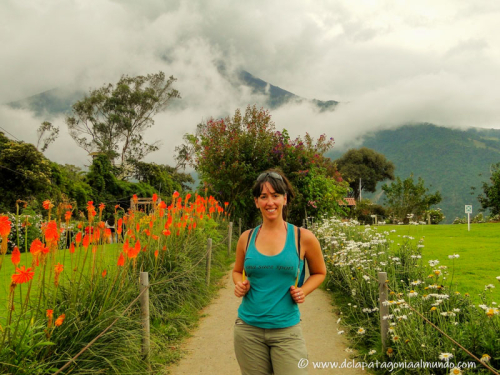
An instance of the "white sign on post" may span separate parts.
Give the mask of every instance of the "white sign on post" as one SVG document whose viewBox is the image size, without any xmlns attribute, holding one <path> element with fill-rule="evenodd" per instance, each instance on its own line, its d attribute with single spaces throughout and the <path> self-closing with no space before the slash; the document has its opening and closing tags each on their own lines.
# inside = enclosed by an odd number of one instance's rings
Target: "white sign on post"
<svg viewBox="0 0 500 375">
<path fill-rule="evenodd" d="M 467 214 L 468 218 L 468 231 L 470 231 L 470 215 L 472 212 L 472 205 L 465 205 L 465 213 Z"/>
</svg>

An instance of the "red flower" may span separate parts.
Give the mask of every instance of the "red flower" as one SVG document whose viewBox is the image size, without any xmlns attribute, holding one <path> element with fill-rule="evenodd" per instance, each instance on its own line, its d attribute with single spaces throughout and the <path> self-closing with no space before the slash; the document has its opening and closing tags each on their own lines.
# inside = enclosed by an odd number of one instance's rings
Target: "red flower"
<svg viewBox="0 0 500 375">
<path fill-rule="evenodd" d="M 229 204 L 229 202 L 224 202 L 224 205 L 227 207 Z"/>
<path fill-rule="evenodd" d="M 86 234 L 83 239 L 83 243 L 82 244 L 85 249 L 87 249 L 89 245 L 90 241 L 90 239 L 89 235 Z"/>
<path fill-rule="evenodd" d="M 33 269 L 31 268 L 25 269 L 25 266 L 21 266 L 21 268 L 16 268 L 16 273 L 11 278 L 13 283 L 20 284 L 25 283 L 33 279 L 34 275 L 34 271 L 30 271 Z"/>
<path fill-rule="evenodd" d="M 33 256 L 35 256 L 39 254 L 42 250 L 43 246 L 44 247 L 42 243 L 39 239 L 35 239 L 32 243 L 30 247 L 30 251 Z"/>
<path fill-rule="evenodd" d="M 49 318 L 52 318 L 53 316 L 53 311 L 52 309 L 48 309 L 46 312 L 46 316 Z"/>
<path fill-rule="evenodd" d="M 160 209 L 166 209 L 167 207 L 166 203 L 163 201 L 161 201 L 158 206 Z"/>
<path fill-rule="evenodd" d="M 103 278 L 106 277 L 107 273 L 107 270 L 103 270 L 102 275 Z"/>
<path fill-rule="evenodd" d="M 178 197 L 179 197 L 180 194 L 178 193 L 180 192 L 174 191 L 173 196 L 174 199 Z"/>
<path fill-rule="evenodd" d="M 0 236 L 3 237 L 8 237 L 9 233 L 10 235 L 11 227 L 11 223 L 9 220 L 7 216 L 0 216 Z"/>
<path fill-rule="evenodd" d="M 100 203 L 99 207 L 99 211 L 103 212 L 101 211 L 103 211 L 105 207 L 104 203 Z"/>
<path fill-rule="evenodd" d="M 65 221 L 69 221 L 71 218 L 71 211 L 66 211 L 65 216 Z"/>
<path fill-rule="evenodd" d="M 155 258 L 159 257 L 158 256 L 158 252 L 159 253 L 157 249 L 154 253 Z"/>
<path fill-rule="evenodd" d="M 78 232 L 76 236 L 75 237 L 75 241 L 77 245 L 79 245 L 82 239 L 82 232 Z"/>
<path fill-rule="evenodd" d="M 14 265 L 16 266 L 20 263 L 21 257 L 20 251 L 19 250 L 17 246 L 16 246 L 13 251 L 11 256 L 11 260 Z"/>
<path fill-rule="evenodd" d="M 171 231 L 167 229 L 168 230 L 163 230 L 162 233 L 163 235 L 168 236 L 171 234 Z"/>
<path fill-rule="evenodd" d="M 118 258 L 117 266 L 124 266 L 125 262 L 125 257 L 124 259 L 123 253 L 120 253 L 119 260 Z"/>
<path fill-rule="evenodd" d="M 155 202 L 155 204 L 158 198 L 157 194 L 155 192 L 152 197 L 153 202 Z"/>
<path fill-rule="evenodd" d="M 70 246 L 69 250 L 72 255 L 75 251 L 75 244 L 72 242 L 70 245 Z"/>
<path fill-rule="evenodd" d="M 45 232 L 45 238 L 47 242 L 57 242 L 59 239 L 59 232 L 57 228 L 57 223 L 53 220 L 48 223 Z"/>
<path fill-rule="evenodd" d="M 134 194 L 132 198 L 135 203 L 137 203 L 138 202 L 138 198 L 136 194 Z"/>
<path fill-rule="evenodd" d="M 118 219 L 116 231 L 119 236 L 122 232 L 122 224 L 123 220 L 122 219 Z"/>
</svg>

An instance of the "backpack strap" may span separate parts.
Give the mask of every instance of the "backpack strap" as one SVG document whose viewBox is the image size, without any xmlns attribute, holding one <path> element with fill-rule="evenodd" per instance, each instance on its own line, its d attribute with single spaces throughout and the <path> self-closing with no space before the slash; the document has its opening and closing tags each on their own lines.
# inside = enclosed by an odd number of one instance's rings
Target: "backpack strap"
<svg viewBox="0 0 500 375">
<path fill-rule="evenodd" d="M 246 251 L 248 250 L 249 243 L 254 229 L 253 227 L 250 231 L 249 236 L 248 234 L 247 244 L 245 249 L 245 253 L 246 255 Z"/>
</svg>

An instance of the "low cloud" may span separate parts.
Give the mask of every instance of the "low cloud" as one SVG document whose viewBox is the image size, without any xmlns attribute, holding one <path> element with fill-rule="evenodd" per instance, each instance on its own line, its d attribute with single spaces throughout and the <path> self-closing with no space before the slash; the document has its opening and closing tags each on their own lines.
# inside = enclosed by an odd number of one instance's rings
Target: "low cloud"
<svg viewBox="0 0 500 375">
<path fill-rule="evenodd" d="M 147 131 L 146 140 L 163 142 L 161 150 L 147 157 L 149 161 L 174 164 L 173 151 L 186 132 L 194 132 L 198 123 L 211 117 L 221 117 L 233 114 L 236 108 L 265 103 L 265 96 L 255 94 L 237 80 L 238 72 L 243 69 L 268 82 L 308 99 L 337 100 L 341 102 L 333 112 L 321 111 L 308 102 L 288 104 L 270 112 L 278 129 L 287 128 L 292 135 L 303 135 L 306 128 L 315 137 L 323 133 L 335 138 L 338 147 L 358 140 L 368 132 L 395 128 L 407 123 L 428 122 L 451 127 L 499 127 L 500 72 L 497 25 L 499 7 L 473 7 L 467 2 L 422 2 L 409 5 L 360 4 L 347 1 L 305 3 L 301 1 L 290 1 L 285 8 L 280 1 L 233 2 L 227 0 L 201 1 L 154 1 L 139 5 L 134 1 L 66 1 L 46 0 L 41 3 L 8 1 L 0 4 L 1 42 L 5 64 L 0 71 L 0 103 L 10 103 L 53 88 L 69 91 L 84 91 L 117 81 L 122 74 L 137 75 L 162 71 L 177 78 L 176 86 L 183 98 L 165 112 L 155 116 L 155 126 Z M 36 142 L 36 128 L 46 119 L 61 128 L 61 136 L 45 153 L 57 162 L 83 165 L 88 163 L 86 152 L 78 148 L 67 132 L 63 114 L 54 118 L 0 106 L 0 126 L 24 141 Z"/>
</svg>

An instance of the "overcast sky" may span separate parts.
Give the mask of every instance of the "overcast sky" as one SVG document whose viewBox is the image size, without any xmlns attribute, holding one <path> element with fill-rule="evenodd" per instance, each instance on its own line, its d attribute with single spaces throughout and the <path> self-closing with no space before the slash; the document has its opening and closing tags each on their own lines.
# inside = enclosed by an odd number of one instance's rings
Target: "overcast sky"
<svg viewBox="0 0 500 375">
<path fill-rule="evenodd" d="M 303 135 L 306 129 L 316 136 L 323 133 L 334 138 L 340 147 L 373 130 L 393 128 L 408 123 L 425 121 L 444 126 L 465 128 L 470 126 L 500 128 L 500 39 L 498 29 L 500 18 L 500 2 L 452 1 L 264 1 L 198 0 L 182 1 L 4 0 L 0 3 L 0 83 L 0 104 L 15 101 L 53 88 L 82 89 L 96 88 L 117 80 L 123 74 L 136 75 L 162 71 L 177 78 L 176 88 L 182 93 L 183 108 L 165 112 L 155 118 L 156 126 L 147 133 L 147 139 L 163 141 L 163 148 L 147 159 L 160 163 L 173 163 L 173 148 L 182 142 L 182 134 L 193 131 L 202 119 L 234 113 L 235 109 L 263 101 L 243 87 L 236 87 L 218 73 L 217 66 L 222 60 L 230 73 L 243 69 L 268 82 L 305 98 L 341 101 L 335 112 L 320 112 L 307 104 L 285 106 L 271 113 L 278 129 L 287 128 L 292 135 Z M 37 126 L 47 118 L 37 118 L 31 113 L 0 106 L 0 126 L 19 138 L 34 143 Z M 58 162 L 82 165 L 87 162 L 86 152 L 78 149 L 67 133 L 63 117 L 50 120 L 61 128 L 61 138 L 45 152 L 48 157 Z"/>
</svg>

